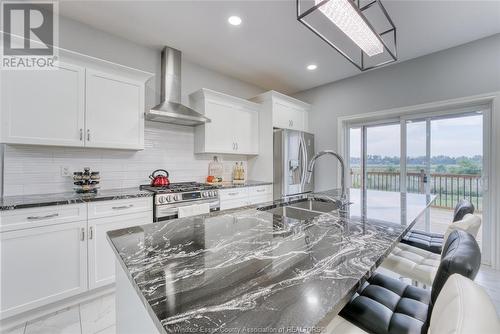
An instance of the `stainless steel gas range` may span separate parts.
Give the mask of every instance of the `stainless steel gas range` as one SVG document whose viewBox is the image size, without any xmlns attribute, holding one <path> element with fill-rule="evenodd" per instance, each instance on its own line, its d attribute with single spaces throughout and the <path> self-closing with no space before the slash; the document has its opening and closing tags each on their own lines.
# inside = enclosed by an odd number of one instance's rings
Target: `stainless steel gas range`
<svg viewBox="0 0 500 334">
<path fill-rule="evenodd" d="M 154 210 L 153 214 L 155 222 L 177 218 L 190 215 L 189 212 L 196 214 L 206 213 L 209 211 L 216 211 L 220 210 L 220 202 L 217 187 L 206 184 L 194 182 L 185 182 L 181 183 L 172 183 L 168 186 L 164 187 L 156 187 L 148 185 L 141 185 L 140 189 L 154 192 Z"/>
</svg>

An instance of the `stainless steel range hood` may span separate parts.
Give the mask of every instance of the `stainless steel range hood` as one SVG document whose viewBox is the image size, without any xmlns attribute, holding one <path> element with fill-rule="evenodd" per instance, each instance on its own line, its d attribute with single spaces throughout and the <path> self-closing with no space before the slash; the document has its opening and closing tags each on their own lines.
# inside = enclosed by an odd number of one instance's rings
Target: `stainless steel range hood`
<svg viewBox="0 0 500 334">
<path fill-rule="evenodd" d="M 181 61 L 182 53 L 178 50 L 166 46 L 162 51 L 161 56 L 161 100 L 160 104 L 145 112 L 146 119 L 151 121 L 167 123 L 190 126 L 194 126 L 210 122 L 210 119 L 181 103 Z"/>
</svg>

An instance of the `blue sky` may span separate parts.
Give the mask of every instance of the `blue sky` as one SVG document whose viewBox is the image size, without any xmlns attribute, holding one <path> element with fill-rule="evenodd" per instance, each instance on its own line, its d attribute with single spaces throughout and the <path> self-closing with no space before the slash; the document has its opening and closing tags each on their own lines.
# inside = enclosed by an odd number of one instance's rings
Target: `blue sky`
<svg viewBox="0 0 500 334">
<path fill-rule="evenodd" d="M 431 121 L 431 156 L 446 155 L 452 157 L 482 155 L 482 115 L 477 115 L 448 119 L 440 119 Z M 383 126 L 369 127 L 367 131 L 368 154 L 386 156 L 400 156 L 400 124 Z M 407 133 L 408 155 L 413 157 L 418 156 L 425 156 L 425 121 L 408 123 L 407 128 Z M 355 157 L 359 157 L 360 153 L 360 129 L 351 129 L 351 156 Z"/>
</svg>

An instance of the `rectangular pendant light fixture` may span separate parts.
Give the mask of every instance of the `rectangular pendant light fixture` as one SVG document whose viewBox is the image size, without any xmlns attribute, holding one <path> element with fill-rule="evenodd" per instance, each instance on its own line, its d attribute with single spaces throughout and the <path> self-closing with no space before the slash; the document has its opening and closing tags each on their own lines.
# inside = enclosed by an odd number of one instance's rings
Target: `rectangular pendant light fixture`
<svg viewBox="0 0 500 334">
<path fill-rule="evenodd" d="M 396 51 L 396 29 L 392 21 L 380 0 L 373 0 L 360 8 L 360 0 L 313 0 L 314 5 L 301 13 L 301 2 L 312 2 L 309 0 L 297 0 L 297 19 L 341 54 L 362 71 L 380 66 L 397 60 Z M 339 41 L 333 41 L 331 36 L 327 36 L 327 32 L 321 32 L 320 29 L 307 21 L 315 12 L 327 18 L 338 29 L 340 34 L 344 34 L 351 41 L 354 48 L 359 48 L 358 56 L 354 57 L 338 46 Z M 389 28 L 382 32 L 378 33 L 365 16 L 363 12 L 377 4 L 382 14 L 388 23 Z M 387 35 L 391 33 L 394 45 L 394 50 L 389 49 L 383 37 Z M 381 62 L 377 64 L 370 64 L 370 57 L 379 56 L 373 59 L 375 59 Z M 326 25 L 321 25 L 321 30 L 327 29 Z M 383 60 L 383 56 L 391 58 L 387 60 Z"/>
<path fill-rule="evenodd" d="M 354 7 L 353 3 L 349 0 L 332 0 L 325 2 L 322 0 L 315 0 L 315 4 L 319 6 L 319 10 L 341 30 L 357 45 L 369 56 L 373 56 L 381 53 L 384 51 L 384 47 L 379 38 L 363 19 Z"/>
</svg>

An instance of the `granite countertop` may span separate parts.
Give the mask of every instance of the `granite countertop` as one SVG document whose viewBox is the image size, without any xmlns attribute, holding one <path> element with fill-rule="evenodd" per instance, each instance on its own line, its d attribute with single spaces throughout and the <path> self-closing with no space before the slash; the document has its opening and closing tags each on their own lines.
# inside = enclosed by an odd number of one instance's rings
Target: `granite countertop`
<svg viewBox="0 0 500 334">
<path fill-rule="evenodd" d="M 220 185 L 217 185 L 218 189 L 228 189 L 235 188 L 250 187 L 266 185 L 270 185 L 274 184 L 272 182 L 258 181 L 251 180 L 247 180 L 244 184 L 235 184 L 231 182 L 224 182 Z"/>
<path fill-rule="evenodd" d="M 152 197 L 153 193 L 146 191 L 142 191 L 138 188 L 128 188 L 101 190 L 95 194 L 78 194 L 74 192 L 20 196 L 10 196 L 0 198 L 0 211 L 19 209 L 37 207 L 83 203 L 97 201 L 114 200 L 143 197 Z"/>
<path fill-rule="evenodd" d="M 74 192 L 43 194 L 19 196 L 12 196 L 0 197 L 0 211 L 12 210 L 26 208 L 39 207 L 57 205 L 64 205 L 106 200 L 114 200 L 141 197 L 149 197 L 154 196 L 152 192 L 140 190 L 138 186 L 137 188 L 123 188 L 117 189 L 101 190 L 96 194 L 78 194 Z M 250 180 L 241 185 L 228 182 L 218 186 L 218 189 L 226 189 L 242 187 L 249 187 L 273 184 L 271 182 L 254 181 Z"/>
<path fill-rule="evenodd" d="M 259 210 L 255 206 L 151 224 L 108 232 L 108 238 L 120 263 L 157 327 L 161 333 L 190 332 L 226 332 L 243 328 L 248 332 L 255 330 L 274 332 L 285 329 L 297 332 L 316 332 L 333 318 L 347 302 L 360 284 L 372 273 L 422 214 L 434 198 L 426 195 L 390 192 L 350 190 L 349 199 L 353 203 L 346 212 L 332 211 L 305 221 L 297 220 Z M 338 191 L 319 192 L 318 197 L 337 197 Z M 284 202 L 276 201 L 265 205 L 281 206 Z M 291 201 L 301 201 L 299 197 Z"/>
</svg>

